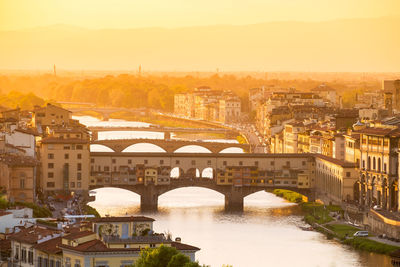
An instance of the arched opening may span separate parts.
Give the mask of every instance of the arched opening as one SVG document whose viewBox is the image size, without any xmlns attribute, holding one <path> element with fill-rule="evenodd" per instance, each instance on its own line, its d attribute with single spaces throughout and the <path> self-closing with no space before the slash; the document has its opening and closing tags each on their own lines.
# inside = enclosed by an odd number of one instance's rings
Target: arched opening
<svg viewBox="0 0 400 267">
<path fill-rule="evenodd" d="M 371 168 L 371 158 L 369 155 L 367 163 L 367 169 L 370 170 Z"/>
<path fill-rule="evenodd" d="M 211 167 L 203 169 L 201 177 L 203 178 L 207 178 L 212 179 L 214 178 L 214 172 L 213 168 L 209 168 Z"/>
<path fill-rule="evenodd" d="M 175 168 L 172 168 L 170 174 L 170 178 L 176 179 L 181 178 L 183 178 L 184 174 L 184 172 L 181 168 L 177 167 L 173 167 Z"/>
<path fill-rule="evenodd" d="M 94 193 L 95 197 L 95 201 L 87 203 L 93 207 L 103 216 L 107 215 L 114 216 L 119 216 L 136 212 L 140 209 L 140 195 L 128 190 L 114 187 L 103 187 L 105 188 L 100 188 L 90 191 Z"/>
<path fill-rule="evenodd" d="M 228 147 L 230 148 L 226 148 L 220 151 L 219 153 L 244 153 L 244 150 L 242 148 L 236 147 Z"/>
<path fill-rule="evenodd" d="M 247 195 L 244 199 L 244 206 L 248 207 L 261 208 L 272 208 L 285 207 L 295 205 L 295 203 L 289 202 L 283 198 L 271 193 L 267 192 L 264 190 L 260 190 L 260 191 Z"/>
<path fill-rule="evenodd" d="M 98 144 L 91 144 L 90 147 L 90 152 L 115 152 L 114 150 L 104 145 Z"/>
<path fill-rule="evenodd" d="M 376 170 L 376 160 L 374 156 L 373 159 L 373 170 Z"/>
<path fill-rule="evenodd" d="M 148 143 L 138 143 L 131 145 L 124 149 L 122 152 L 167 152 L 162 148 L 154 144 Z"/>
<path fill-rule="evenodd" d="M 377 165 L 378 168 L 378 172 L 382 171 L 381 170 L 381 160 L 382 159 L 378 158 L 378 164 L 377 162 L 378 166 Z"/>
<path fill-rule="evenodd" d="M 174 153 L 213 153 L 210 150 L 204 147 L 197 145 L 188 145 L 181 147 L 175 150 Z"/>
<path fill-rule="evenodd" d="M 188 207 L 224 207 L 225 199 L 224 195 L 216 191 L 207 188 L 197 187 L 183 187 L 185 188 L 180 188 L 169 191 L 159 196 L 158 200 L 158 204 L 159 208 L 166 207 L 179 207 L 183 208 Z"/>
</svg>

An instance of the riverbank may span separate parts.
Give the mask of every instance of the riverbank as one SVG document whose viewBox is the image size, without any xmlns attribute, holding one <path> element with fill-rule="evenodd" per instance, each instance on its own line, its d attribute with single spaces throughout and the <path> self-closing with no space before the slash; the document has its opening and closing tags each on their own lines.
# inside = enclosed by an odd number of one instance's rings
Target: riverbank
<svg viewBox="0 0 400 267">
<path fill-rule="evenodd" d="M 313 229 L 324 234 L 329 239 L 334 239 L 344 244 L 360 250 L 382 254 L 389 254 L 399 249 L 400 249 L 400 246 L 395 246 L 372 240 L 368 237 L 353 237 L 354 233 L 363 229 L 348 224 L 343 220 L 344 216 L 344 211 L 340 206 L 334 205 L 324 205 L 319 203 L 299 201 L 303 198 L 301 194 L 287 190 L 277 189 L 272 192 L 276 195 L 294 203 L 298 203 L 301 208 L 305 222 L 312 226 Z"/>
</svg>

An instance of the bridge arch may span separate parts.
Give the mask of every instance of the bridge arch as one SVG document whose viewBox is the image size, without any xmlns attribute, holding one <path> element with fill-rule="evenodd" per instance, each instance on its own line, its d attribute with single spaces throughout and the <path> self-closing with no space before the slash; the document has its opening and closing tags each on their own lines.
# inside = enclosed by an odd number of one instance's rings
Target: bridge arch
<svg viewBox="0 0 400 267">
<path fill-rule="evenodd" d="M 114 150 L 108 146 L 100 144 L 90 144 L 90 152 L 115 152 L 115 150 Z"/>
<path fill-rule="evenodd" d="M 139 143 L 132 144 L 123 149 L 121 152 L 163 152 L 163 153 L 167 152 L 165 149 L 160 146 L 157 145 L 152 143 L 141 142 Z"/>
<path fill-rule="evenodd" d="M 240 147 L 236 146 L 232 146 L 225 148 L 217 152 L 220 153 L 244 153 L 244 149 Z"/>
</svg>

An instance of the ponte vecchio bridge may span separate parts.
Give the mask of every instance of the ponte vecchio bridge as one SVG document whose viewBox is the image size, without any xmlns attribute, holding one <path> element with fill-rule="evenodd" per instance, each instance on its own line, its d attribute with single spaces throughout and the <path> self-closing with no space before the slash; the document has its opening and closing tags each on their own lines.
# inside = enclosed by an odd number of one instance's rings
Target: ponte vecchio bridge
<svg viewBox="0 0 400 267">
<path fill-rule="evenodd" d="M 91 173 L 89 189 L 95 189 L 105 187 L 114 187 L 129 190 L 141 196 L 141 210 L 156 210 L 158 206 L 158 197 L 165 193 L 178 188 L 189 187 L 201 187 L 210 189 L 225 195 L 225 210 L 243 211 L 243 198 L 255 192 L 282 188 L 298 192 L 313 200 L 315 195 L 314 168 L 315 160 L 312 154 L 275 154 L 191 153 L 143 153 L 121 152 L 91 152 Z M 207 170 L 210 174 L 206 179 L 205 174 Z M 171 173 L 176 170 L 175 178 Z"/>
</svg>

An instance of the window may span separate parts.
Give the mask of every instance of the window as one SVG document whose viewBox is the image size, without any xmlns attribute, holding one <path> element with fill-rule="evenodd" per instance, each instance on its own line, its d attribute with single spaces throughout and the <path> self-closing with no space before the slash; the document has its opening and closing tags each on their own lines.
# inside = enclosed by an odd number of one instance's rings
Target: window
<svg viewBox="0 0 400 267">
<path fill-rule="evenodd" d="M 191 162 L 192 165 L 195 165 L 196 163 L 195 159 L 194 161 L 193 159 Z"/>
<path fill-rule="evenodd" d="M 48 172 L 48 178 L 54 178 L 54 173 L 52 172 Z"/>
<path fill-rule="evenodd" d="M 54 168 L 54 163 L 48 163 L 48 168 L 50 169 Z"/>
<path fill-rule="evenodd" d="M 83 149 L 83 145 L 77 145 L 76 148 L 78 150 L 82 150 Z"/>
<path fill-rule="evenodd" d="M 54 188 L 55 187 L 55 183 L 53 182 L 47 182 L 47 187 L 50 188 Z"/>
<path fill-rule="evenodd" d="M 112 159 L 112 163 L 115 164 L 116 163 L 116 159 Z"/>
<path fill-rule="evenodd" d="M 130 159 L 128 159 L 128 164 L 132 164 L 132 160 Z"/>
<path fill-rule="evenodd" d="M 77 188 L 81 188 L 81 182 L 77 182 Z"/>
<path fill-rule="evenodd" d="M 211 164 L 211 160 L 208 160 L 207 163 L 208 166 L 212 165 Z"/>
<path fill-rule="evenodd" d="M 21 255 L 21 261 L 25 263 L 27 260 L 27 258 L 26 255 L 27 257 L 26 248 L 22 248 Z"/>
<path fill-rule="evenodd" d="M 289 167 L 290 167 L 290 161 L 286 161 L 286 166 Z"/>
<path fill-rule="evenodd" d="M 274 166 L 274 163 L 276 162 L 272 161 L 271 161 L 270 165 L 273 166 Z"/>
<path fill-rule="evenodd" d="M 160 160 L 160 165 L 163 165 L 164 164 L 164 160 Z"/>
<path fill-rule="evenodd" d="M 70 150 L 70 146 L 64 146 L 64 148 L 62 149 L 66 150 Z"/>
<path fill-rule="evenodd" d="M 33 264 L 33 252 L 31 249 L 28 253 L 28 263 Z"/>
<path fill-rule="evenodd" d="M 69 159 L 69 154 L 65 153 L 67 154 L 64 154 L 64 159 Z"/>
<path fill-rule="evenodd" d="M 42 258 L 40 255 L 37 260 L 38 264 L 38 267 L 43 267 L 43 263 Z"/>
<path fill-rule="evenodd" d="M 178 160 L 176 160 L 176 164 L 180 164 L 180 161 Z"/>
<path fill-rule="evenodd" d="M 144 164 L 148 164 L 148 160 L 144 160 Z"/>
<path fill-rule="evenodd" d="M 306 161 L 302 161 L 302 165 L 305 166 L 306 165 Z"/>
<path fill-rule="evenodd" d="M 51 259 L 49 263 L 49 267 L 54 267 L 54 262 L 55 264 L 54 259 Z"/>
<path fill-rule="evenodd" d="M 82 159 L 82 154 L 80 153 L 77 154 L 77 159 Z"/>
<path fill-rule="evenodd" d="M 82 179 L 81 176 L 82 175 L 79 171 L 77 174 L 77 180 L 81 180 Z"/>
<path fill-rule="evenodd" d="M 48 159 L 54 159 L 54 154 L 50 153 L 48 155 Z"/>
<path fill-rule="evenodd" d="M 81 163 L 77 163 L 77 170 L 80 171 L 82 170 L 82 164 Z"/>
<path fill-rule="evenodd" d="M 227 161 L 223 161 L 223 165 L 226 166 L 227 165 Z"/>
<path fill-rule="evenodd" d="M 243 162 L 241 161 L 239 161 L 239 165 L 242 166 L 243 164 Z"/>
<path fill-rule="evenodd" d="M 57 260 L 56 263 L 55 267 L 56 266 L 57 267 L 61 267 L 61 261 Z"/>
<path fill-rule="evenodd" d="M 75 182 L 71 182 L 70 184 L 72 189 L 73 188 L 75 187 Z"/>
<path fill-rule="evenodd" d="M 20 179 L 20 189 L 24 189 L 25 187 L 25 179 Z"/>
<path fill-rule="evenodd" d="M 93 158 L 91 158 L 91 163 L 95 163 L 95 159 Z"/>
</svg>

